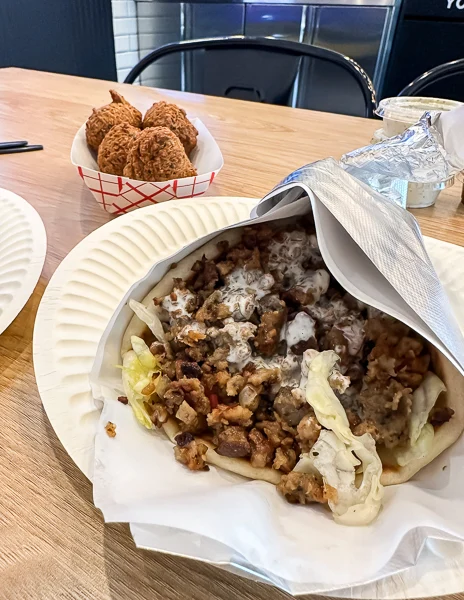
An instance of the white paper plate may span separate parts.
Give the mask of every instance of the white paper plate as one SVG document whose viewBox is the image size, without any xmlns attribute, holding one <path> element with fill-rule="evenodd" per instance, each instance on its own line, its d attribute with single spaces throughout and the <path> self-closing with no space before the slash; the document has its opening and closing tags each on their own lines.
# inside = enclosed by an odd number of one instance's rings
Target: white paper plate
<svg viewBox="0 0 464 600">
<path fill-rule="evenodd" d="M 42 221 L 35 209 L 22 198 L 12 192 L 0 188 L 0 334 L 6 329 L 19 313 L 33 292 L 42 271 L 47 247 L 46 232 Z"/>
<path fill-rule="evenodd" d="M 153 263 L 194 239 L 214 230 L 247 218 L 256 200 L 224 197 L 181 201 L 147 207 L 126 215 L 105 225 L 84 239 L 63 261 L 52 278 L 41 302 L 35 324 L 33 345 L 35 372 L 40 395 L 49 419 L 65 449 L 88 478 L 92 479 L 94 439 L 99 413 L 91 396 L 88 378 L 100 336 L 125 292 L 132 284 L 143 276 Z M 418 565 L 400 574 L 373 584 L 335 593 L 331 595 L 373 598 L 407 598 L 455 593 L 464 590 L 464 553 L 461 545 L 434 541 L 422 554 Z M 464 311 L 461 305 L 464 297 L 464 248 L 426 238 L 426 244 L 436 269 L 450 297 L 461 327 L 464 332 Z"/>
</svg>

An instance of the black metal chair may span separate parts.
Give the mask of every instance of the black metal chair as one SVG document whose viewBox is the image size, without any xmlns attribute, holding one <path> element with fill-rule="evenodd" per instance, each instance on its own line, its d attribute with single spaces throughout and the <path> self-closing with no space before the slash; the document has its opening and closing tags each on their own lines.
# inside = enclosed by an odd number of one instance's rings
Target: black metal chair
<svg viewBox="0 0 464 600">
<path fill-rule="evenodd" d="M 454 77 L 464 78 L 464 59 L 458 59 L 435 67 L 419 76 L 399 93 L 399 96 L 435 95 L 433 91 L 433 86 L 438 83 L 443 82 L 443 80 Z M 457 97 L 453 98 L 454 94 L 450 86 L 450 93 L 445 96 L 448 98 L 464 101 L 464 97 Z M 429 88 L 429 93 L 424 92 Z M 440 92 L 439 95 L 443 95 L 443 91 Z"/>
<path fill-rule="evenodd" d="M 271 38 L 261 38 L 235 36 L 231 37 L 190 40 L 164 45 L 145 56 L 126 76 L 125 83 L 133 83 L 147 67 L 169 55 L 181 54 L 185 84 L 182 89 L 186 91 L 253 101 L 371 117 L 376 106 L 375 93 L 372 82 L 366 73 L 355 61 L 335 51 L 301 43 Z"/>
</svg>

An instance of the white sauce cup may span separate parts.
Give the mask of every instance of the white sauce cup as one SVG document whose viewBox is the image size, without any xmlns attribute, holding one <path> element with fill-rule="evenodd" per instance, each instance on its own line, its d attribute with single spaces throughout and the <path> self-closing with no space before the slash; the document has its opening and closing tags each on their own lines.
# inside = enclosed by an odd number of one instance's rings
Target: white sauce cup
<svg viewBox="0 0 464 600">
<path fill-rule="evenodd" d="M 380 103 L 375 113 L 383 119 L 383 129 L 386 136 L 391 137 L 402 133 L 409 127 L 419 121 L 425 111 L 448 111 L 463 104 L 457 101 L 437 98 L 415 97 L 394 97 L 383 99 Z"/>
</svg>

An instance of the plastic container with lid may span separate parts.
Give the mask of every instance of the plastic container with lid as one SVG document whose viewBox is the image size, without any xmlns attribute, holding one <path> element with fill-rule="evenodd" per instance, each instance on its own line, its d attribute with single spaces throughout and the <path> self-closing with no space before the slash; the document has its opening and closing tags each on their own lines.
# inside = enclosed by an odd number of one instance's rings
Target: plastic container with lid
<svg viewBox="0 0 464 600">
<path fill-rule="evenodd" d="M 380 103 L 375 113 L 383 119 L 383 129 L 386 136 L 391 137 L 400 134 L 413 124 L 417 123 L 425 111 L 450 111 L 463 103 L 457 101 L 437 98 L 417 97 L 394 97 L 383 99 Z"/>
<path fill-rule="evenodd" d="M 408 182 L 407 198 L 406 201 L 407 208 L 423 208 L 431 206 L 434 204 L 439 195 L 442 190 L 453 185 L 456 177 L 452 176 L 446 180 L 441 182 L 432 183 Z"/>
<path fill-rule="evenodd" d="M 425 208 L 433 205 L 442 190 L 453 185 L 456 177 L 452 176 L 446 180 L 441 182 L 424 183 L 411 181 L 407 183 L 407 187 L 406 204 L 407 208 Z M 383 128 L 374 132 L 371 143 L 375 144 L 386 140 L 394 135 L 397 135 L 403 131 L 391 135 L 387 135 Z M 412 123 L 407 125 L 406 128 L 418 121 L 418 119 Z M 463 188 L 463 203 L 464 201 L 464 186 Z M 444 101 L 448 103 L 453 101 Z M 459 105 L 461 103 L 455 103 Z M 385 128 L 385 119 L 384 126 Z"/>
</svg>

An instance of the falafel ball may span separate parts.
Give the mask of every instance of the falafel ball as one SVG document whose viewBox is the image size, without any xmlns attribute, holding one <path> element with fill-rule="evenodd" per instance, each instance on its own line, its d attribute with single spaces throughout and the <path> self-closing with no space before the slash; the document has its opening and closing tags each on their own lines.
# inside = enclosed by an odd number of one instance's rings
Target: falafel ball
<svg viewBox="0 0 464 600">
<path fill-rule="evenodd" d="M 122 123 L 112 127 L 106 135 L 100 145 L 98 151 L 98 164 L 100 172 L 122 176 L 124 168 L 126 164 L 129 147 L 131 143 L 142 131 L 128 123 Z"/>
<path fill-rule="evenodd" d="M 158 182 L 198 175 L 197 171 L 188 158 L 178 137 L 169 129 L 165 127 L 144 128 L 131 144 L 128 152 L 126 165 L 123 172 L 124 176 L 132 179 Z"/>
<path fill-rule="evenodd" d="M 176 134 L 184 147 L 186 154 L 190 155 L 191 151 L 196 147 L 197 141 L 198 131 L 188 119 L 185 110 L 174 104 L 168 103 L 164 101 L 156 102 L 146 113 L 142 125 L 144 129 L 150 127 L 166 127 Z"/>
<path fill-rule="evenodd" d="M 110 92 L 113 102 L 97 109 L 93 109 L 91 115 L 87 121 L 86 126 L 86 137 L 88 145 L 95 150 L 99 150 L 98 149 L 105 136 L 113 126 L 122 123 L 128 123 L 135 127 L 140 128 L 142 123 L 142 116 L 140 112 L 128 102 L 124 98 L 121 94 L 114 90 L 110 90 Z"/>
</svg>

